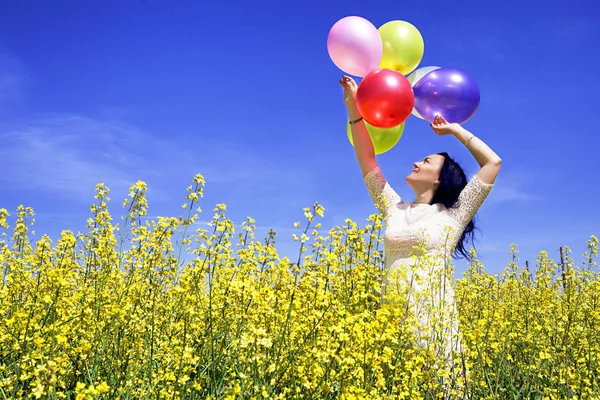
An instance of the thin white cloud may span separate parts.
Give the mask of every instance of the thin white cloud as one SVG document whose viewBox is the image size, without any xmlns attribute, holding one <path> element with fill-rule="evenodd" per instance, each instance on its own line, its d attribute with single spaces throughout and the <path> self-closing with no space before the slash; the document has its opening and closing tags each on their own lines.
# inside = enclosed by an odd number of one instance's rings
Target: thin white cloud
<svg viewBox="0 0 600 400">
<path fill-rule="evenodd" d="M 507 170 L 504 168 L 500 173 L 494 184 L 494 186 L 486 202 L 493 203 L 542 201 L 546 198 L 534 193 L 529 189 L 536 186 L 532 184 L 537 177 L 531 172 L 520 172 Z"/>
<path fill-rule="evenodd" d="M 513 184 L 509 186 L 505 185 L 498 185 L 492 192 L 489 197 L 488 201 L 494 203 L 492 202 L 496 202 L 527 201 L 540 201 L 545 199 L 540 196 L 527 192 Z"/>
<path fill-rule="evenodd" d="M 578 40 L 581 38 L 590 38 L 597 33 L 598 29 L 597 23 L 594 21 L 587 21 L 581 18 L 565 18 L 557 22 L 557 28 L 555 31 L 555 36 L 560 40 L 567 40 L 570 42 L 574 40 Z"/>
<path fill-rule="evenodd" d="M 100 122 L 78 116 L 60 115 L 47 115 L 25 126 L 8 132 L 0 133 L 0 139 L 3 144 L 0 154 L 0 164 L 7 173 L 2 175 L 0 179 L 14 189 L 25 188 L 41 189 L 47 192 L 62 193 L 67 197 L 75 196 L 89 199 L 96 183 L 103 182 L 118 190 L 125 190 L 136 181 L 135 176 L 152 175 L 152 169 L 139 152 L 139 146 L 147 139 L 144 133 L 130 126 Z"/>
<path fill-rule="evenodd" d="M 0 103 L 4 103 L 11 102 L 23 99 L 27 89 L 32 82 L 32 79 L 25 65 L 15 56 L 5 48 L 0 47 Z"/>
<path fill-rule="evenodd" d="M 147 181 L 152 201 L 180 201 L 185 195 L 185 189 L 195 173 L 203 173 L 207 182 L 207 190 L 234 196 L 240 203 L 251 202 L 256 206 L 262 200 L 269 207 L 275 204 L 288 205 L 307 201 L 303 196 L 312 178 L 308 171 L 291 160 L 282 162 L 274 157 L 265 157 L 239 143 L 229 143 L 219 138 L 197 140 L 193 143 L 175 136 L 158 136 L 122 122 L 98 120 L 76 115 L 59 115 L 53 114 L 40 117 L 21 127 L 5 132 L 0 132 L 0 168 L 8 172 L 0 175 L 0 183 L 10 190 L 32 189 L 63 196 L 67 199 L 90 202 L 96 183 L 104 182 L 118 198 L 124 198 L 130 186 L 138 180 Z"/>
</svg>

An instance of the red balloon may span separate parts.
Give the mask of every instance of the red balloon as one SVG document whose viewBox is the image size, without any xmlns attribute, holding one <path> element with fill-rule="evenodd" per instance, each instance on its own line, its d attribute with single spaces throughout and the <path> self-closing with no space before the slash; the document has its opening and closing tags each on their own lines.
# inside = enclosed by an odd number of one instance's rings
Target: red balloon
<svg viewBox="0 0 600 400">
<path fill-rule="evenodd" d="M 367 74 L 359 84 L 356 95 L 356 101 L 359 112 L 367 122 L 373 126 L 380 128 L 392 128 L 397 126 L 406 121 L 412 112 L 414 104 L 414 95 L 411 83 L 401 73 L 387 69 L 378 69 Z"/>
</svg>

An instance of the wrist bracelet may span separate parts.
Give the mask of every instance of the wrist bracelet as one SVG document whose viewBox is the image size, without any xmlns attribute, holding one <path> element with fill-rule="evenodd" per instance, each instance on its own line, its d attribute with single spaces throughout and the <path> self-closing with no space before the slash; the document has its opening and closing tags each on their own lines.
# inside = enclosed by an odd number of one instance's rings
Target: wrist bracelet
<svg viewBox="0 0 600 400">
<path fill-rule="evenodd" d="M 362 115 L 361 117 L 353 121 L 349 121 L 349 124 L 352 125 L 357 123 L 362 120 L 363 120 L 363 119 Z"/>
<path fill-rule="evenodd" d="M 471 135 L 468 139 L 465 144 L 465 147 L 469 147 L 468 146 L 471 141 L 475 136 L 472 133 Z"/>
</svg>

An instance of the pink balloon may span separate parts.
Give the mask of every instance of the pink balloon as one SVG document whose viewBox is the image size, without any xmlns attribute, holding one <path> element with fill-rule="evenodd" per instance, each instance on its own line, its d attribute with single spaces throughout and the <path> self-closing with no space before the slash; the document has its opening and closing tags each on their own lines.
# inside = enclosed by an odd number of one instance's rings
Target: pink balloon
<svg viewBox="0 0 600 400">
<path fill-rule="evenodd" d="M 350 16 L 341 19 L 333 25 L 329 33 L 327 43 L 328 52 L 332 60 L 336 66 L 346 73 L 354 76 L 363 77 L 372 71 L 378 68 L 382 57 L 382 41 L 379 33 L 376 27 L 370 22 L 362 17 L 354 16 Z"/>
</svg>

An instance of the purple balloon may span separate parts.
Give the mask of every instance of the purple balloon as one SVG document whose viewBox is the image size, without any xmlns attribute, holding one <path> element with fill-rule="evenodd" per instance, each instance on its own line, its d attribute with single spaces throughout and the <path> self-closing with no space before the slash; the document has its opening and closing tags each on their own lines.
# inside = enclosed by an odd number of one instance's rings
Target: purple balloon
<svg viewBox="0 0 600 400">
<path fill-rule="evenodd" d="M 479 105 L 480 101 L 480 92 L 477 83 L 467 74 L 461 70 L 453 68 L 440 68 L 429 73 L 422 77 L 413 88 L 415 99 L 414 108 L 426 121 L 433 122 L 436 115 L 440 115 L 445 118 L 448 122 L 462 124 L 468 120 L 473 116 Z"/>
</svg>

